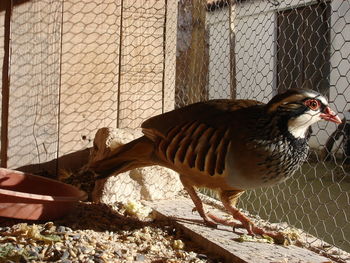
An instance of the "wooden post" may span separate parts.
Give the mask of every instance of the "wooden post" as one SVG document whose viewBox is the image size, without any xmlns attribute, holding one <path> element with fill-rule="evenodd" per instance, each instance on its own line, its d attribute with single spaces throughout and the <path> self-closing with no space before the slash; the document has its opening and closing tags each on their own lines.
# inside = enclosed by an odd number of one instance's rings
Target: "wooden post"
<svg viewBox="0 0 350 263">
<path fill-rule="evenodd" d="M 1 29 L 5 29 L 1 34 L 4 41 L 3 44 L 3 48 L 0 52 L 3 59 L 2 76 L 2 81 L 1 104 L 1 158 L 1 167 L 7 167 L 8 153 L 8 123 L 9 103 L 9 99 L 10 77 L 9 73 L 10 61 L 10 49 L 11 29 L 10 22 L 11 24 L 12 6 L 12 1 L 8 0 L 0 4 L 1 5 L 0 10 L 4 10 L 5 14 L 0 16 L 3 20 L 3 24 L 0 24 Z"/>
<path fill-rule="evenodd" d="M 177 24 L 178 4 L 178 0 L 166 0 L 165 20 L 164 49 L 164 60 L 163 83 L 163 113 L 174 109 L 175 105 L 175 84 L 176 72 L 175 68 L 176 62 L 176 50 Z"/>
<path fill-rule="evenodd" d="M 230 34 L 229 38 L 230 44 L 229 42 L 230 48 L 230 85 L 231 97 L 232 99 L 236 99 L 237 94 L 236 85 L 236 64 L 235 43 L 235 34 L 234 30 L 235 18 L 235 3 L 233 3 L 233 1 L 228 0 L 229 16 L 229 29 Z"/>
<path fill-rule="evenodd" d="M 208 81 L 208 73 L 209 55 L 207 35 L 205 26 L 206 6 L 206 0 L 192 0 L 190 1 L 180 1 L 179 4 L 178 40 L 176 68 L 176 106 L 179 107 L 192 103 L 208 99 L 208 91 L 207 87 Z"/>
</svg>

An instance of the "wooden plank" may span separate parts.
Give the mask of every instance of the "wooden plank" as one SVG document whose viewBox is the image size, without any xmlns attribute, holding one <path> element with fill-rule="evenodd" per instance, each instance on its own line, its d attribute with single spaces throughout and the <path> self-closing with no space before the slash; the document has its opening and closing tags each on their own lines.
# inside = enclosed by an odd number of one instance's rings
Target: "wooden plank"
<svg viewBox="0 0 350 263">
<path fill-rule="evenodd" d="M 7 5 L 5 1 L 1 1 L 0 4 L 0 72 L 2 72 L 3 65 L 4 51 L 4 46 L 5 28 L 5 21 L 6 5 Z M 0 99 L 1 97 L 1 92 L 0 94 Z"/>
<path fill-rule="evenodd" d="M 159 114 L 162 107 L 162 93 L 148 93 L 144 94 L 141 92 L 133 94 L 128 93 L 124 93 L 120 95 L 120 103 L 123 107 L 120 110 L 120 116 L 122 116 L 122 120 L 121 124 L 125 127 L 130 128 L 139 128 L 141 123 L 145 120 L 152 116 Z M 140 84 L 134 86 L 130 85 L 130 90 L 136 86 L 142 87 L 144 85 Z M 149 83 L 147 86 L 151 87 Z"/>
<path fill-rule="evenodd" d="M 1 138 L 0 163 L 2 167 L 7 167 L 7 163 L 8 159 L 7 157 L 8 141 L 8 103 L 9 79 L 5 76 L 9 76 L 8 72 L 9 70 L 9 56 L 10 30 L 11 8 L 11 2 L 7 1 L 8 2 L 2 1 L 0 3 L 0 64 L 2 80 L 2 88 L 0 94 L 1 107 L 0 108 Z"/>
<path fill-rule="evenodd" d="M 62 1 L 46 0 L 35 0 L 14 6 L 11 23 L 11 78 L 9 108 L 9 132 L 8 167 L 13 168 L 29 164 L 40 163 L 55 159 L 57 155 L 58 127 L 58 106 L 59 96 L 60 70 L 61 14 Z"/>
<path fill-rule="evenodd" d="M 164 84 L 163 91 L 163 113 L 174 109 L 175 105 L 175 84 L 176 62 L 176 44 L 177 30 L 178 0 L 168 0 L 167 2 L 165 28 L 165 51 L 164 72 L 163 79 L 164 77 L 163 86 Z"/>
<path fill-rule="evenodd" d="M 118 63 L 119 53 L 121 1 L 107 0 L 92 0 L 80 1 L 68 0 L 64 2 L 63 19 L 62 60 L 62 77 L 60 115 L 60 132 L 59 157 L 92 146 L 92 141 L 98 128 L 109 126 L 116 127 L 118 100 L 118 75 L 119 67 Z M 64 165 L 60 163 L 60 168 Z"/>
<path fill-rule="evenodd" d="M 192 213 L 193 204 L 190 199 L 181 198 L 183 199 L 171 200 L 150 201 L 144 202 L 149 206 L 153 208 L 159 216 L 174 220 L 177 226 L 181 228 L 188 236 L 209 252 L 222 256 L 226 262 L 266 263 L 275 262 L 286 262 L 290 263 L 309 262 L 309 263 L 332 262 L 328 259 L 309 250 L 292 245 L 290 246 L 284 246 L 265 243 L 249 242 L 239 242 L 235 241 L 240 235 L 232 231 L 232 228 L 220 225 L 216 229 L 205 226 L 201 217 L 196 213 Z M 215 215 L 224 217 L 225 213 L 216 209 L 210 209 Z M 246 231 L 240 229 L 236 232 L 246 233 Z"/>
<path fill-rule="evenodd" d="M 236 10 L 235 12 L 236 5 L 233 4 L 232 1 L 229 1 L 229 19 L 230 27 L 229 25 L 230 31 L 229 41 L 230 49 L 230 91 L 231 99 L 236 99 L 237 97 L 237 82 L 236 75 L 237 77 L 236 70 L 236 56 L 235 47 L 236 37 L 234 31 L 235 33 L 235 28 L 234 28 L 236 16 Z"/>
<path fill-rule="evenodd" d="M 165 10 L 166 6 L 164 1 L 125 1 L 122 10 L 123 15 L 121 67 L 120 72 L 120 97 L 118 127 L 123 128 L 127 127 L 130 128 L 139 127 L 144 120 L 154 115 L 162 113 L 163 72 L 164 54 L 164 40 L 163 36 L 164 32 Z"/>
</svg>

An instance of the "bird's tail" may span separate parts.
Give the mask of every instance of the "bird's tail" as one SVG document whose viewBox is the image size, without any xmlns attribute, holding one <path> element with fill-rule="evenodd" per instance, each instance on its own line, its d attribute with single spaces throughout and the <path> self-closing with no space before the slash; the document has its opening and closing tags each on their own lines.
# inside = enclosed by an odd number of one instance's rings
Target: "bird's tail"
<svg viewBox="0 0 350 263">
<path fill-rule="evenodd" d="M 153 146 L 153 142 L 148 138 L 143 136 L 119 147 L 110 153 L 106 158 L 99 160 L 92 164 L 89 168 L 93 171 L 98 174 L 97 179 L 105 178 L 113 174 L 118 174 L 133 169 L 141 167 L 153 165 L 152 159 Z"/>
</svg>

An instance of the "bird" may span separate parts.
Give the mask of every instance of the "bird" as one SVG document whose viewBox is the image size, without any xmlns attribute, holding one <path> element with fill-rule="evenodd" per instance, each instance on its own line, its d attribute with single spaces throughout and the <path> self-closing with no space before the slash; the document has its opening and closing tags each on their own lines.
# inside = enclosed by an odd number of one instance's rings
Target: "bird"
<svg viewBox="0 0 350 263">
<path fill-rule="evenodd" d="M 282 182 L 291 177 L 300 167 L 307 158 L 309 148 L 308 141 L 310 136 L 309 131 L 311 125 L 321 120 L 333 122 L 337 124 L 341 123 L 340 118 L 331 109 L 325 96 L 313 90 L 301 89 L 289 89 L 283 93 L 277 94 L 267 104 L 255 100 L 245 99 L 218 99 L 195 103 L 150 118 L 142 123 L 141 127 L 144 135 L 115 149 L 106 157 L 93 163 L 90 168 L 96 175 L 97 179 L 104 178 L 133 169 L 153 165 L 160 165 L 171 169 L 179 173 L 180 180 L 194 203 L 195 208 L 208 226 L 215 227 L 220 224 L 244 228 L 252 235 L 266 235 L 276 239 L 281 239 L 281 234 L 257 226 L 236 207 L 238 198 L 247 190 L 271 186 Z M 198 187 L 208 188 L 216 191 L 224 207 L 239 223 L 220 218 L 215 215 L 204 210 L 203 204 L 196 191 Z"/>
</svg>

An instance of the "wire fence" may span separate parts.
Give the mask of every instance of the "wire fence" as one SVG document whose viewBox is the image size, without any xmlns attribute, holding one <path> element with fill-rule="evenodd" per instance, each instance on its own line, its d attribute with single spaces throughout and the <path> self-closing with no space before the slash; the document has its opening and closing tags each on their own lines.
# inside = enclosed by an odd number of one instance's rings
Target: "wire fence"
<svg viewBox="0 0 350 263">
<path fill-rule="evenodd" d="M 312 149 L 309 159 L 294 177 L 277 186 L 247 192 L 240 199 L 239 206 L 272 222 L 286 222 L 304 230 L 331 244 L 350 252 L 350 168 L 349 164 L 350 148 L 349 136 L 350 128 L 349 102 L 350 98 L 350 1 L 274 0 L 221 1 L 209 0 L 188 1 L 88 0 L 83 1 L 63 0 L 45 0 L 17 1 L 11 0 L 0 3 L 0 58 L 3 62 L 1 157 L 2 166 L 15 167 L 37 164 L 44 170 L 43 163 L 54 162 L 54 166 L 60 168 L 62 157 L 90 147 L 96 130 L 103 127 L 135 128 L 151 116 L 198 101 L 220 98 L 247 98 L 267 102 L 274 95 L 289 88 L 302 87 L 318 90 L 328 97 L 331 105 L 346 121 L 338 128 L 331 124 L 320 122 L 314 126 L 310 142 Z M 70 158 L 69 163 L 80 161 Z"/>
<path fill-rule="evenodd" d="M 206 93 L 195 98 L 199 99 L 232 98 L 255 99 L 266 103 L 276 94 L 290 88 L 307 88 L 317 90 L 328 97 L 331 105 L 344 119 L 344 124 L 339 126 L 323 122 L 314 125 L 310 143 L 312 149 L 308 160 L 292 178 L 277 186 L 246 192 L 240 199 L 239 206 L 272 222 L 286 222 L 345 250 L 350 251 L 350 216 L 349 137 L 350 65 L 349 61 L 350 53 L 350 1 L 209 1 L 204 3 L 206 10 L 206 30 L 207 58 L 203 59 L 198 72 L 209 72 L 204 77 L 207 81 L 204 89 Z M 178 43 L 182 41 L 181 28 L 178 34 Z M 177 78 L 185 73 L 177 72 Z M 177 97 L 178 101 L 182 102 L 182 97 Z"/>
</svg>

